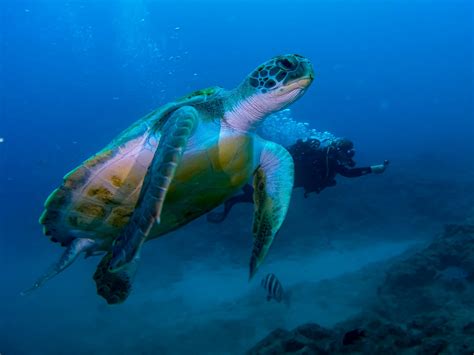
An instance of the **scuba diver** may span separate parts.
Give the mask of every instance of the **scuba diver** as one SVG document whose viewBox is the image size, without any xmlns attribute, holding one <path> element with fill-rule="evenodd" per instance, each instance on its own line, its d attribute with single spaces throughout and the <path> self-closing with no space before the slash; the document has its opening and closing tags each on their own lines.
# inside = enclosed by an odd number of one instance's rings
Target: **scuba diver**
<svg viewBox="0 0 474 355">
<path fill-rule="evenodd" d="M 327 187 L 335 186 L 336 182 L 335 178 L 337 174 L 350 178 L 366 175 L 371 173 L 380 174 L 384 172 L 390 161 L 385 160 L 383 164 L 357 168 L 355 167 L 356 163 L 353 159 L 355 152 L 353 143 L 348 138 L 336 138 L 330 142 L 327 146 L 322 146 L 320 141 L 316 139 L 299 140 L 288 148 L 288 150 L 292 156 L 294 161 L 294 188 L 304 187 L 304 197 L 307 198 L 311 192 L 319 193 Z M 253 188 L 250 184 L 246 184 L 242 189 L 242 193 L 231 198 L 224 203 L 224 208 L 223 212 L 211 212 L 207 214 L 207 221 L 213 223 L 220 223 L 225 219 L 234 205 L 238 203 L 253 203 Z"/>
</svg>

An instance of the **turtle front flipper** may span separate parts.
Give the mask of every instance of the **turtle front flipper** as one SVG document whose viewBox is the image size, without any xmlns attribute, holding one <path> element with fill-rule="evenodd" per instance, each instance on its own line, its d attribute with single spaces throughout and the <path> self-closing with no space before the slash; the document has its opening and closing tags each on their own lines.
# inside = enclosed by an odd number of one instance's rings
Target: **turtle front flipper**
<svg viewBox="0 0 474 355">
<path fill-rule="evenodd" d="M 143 183 L 135 210 L 123 232 L 116 240 L 113 247 L 113 254 L 109 264 L 109 270 L 114 273 L 129 263 L 138 255 L 141 246 L 148 236 L 151 229 L 155 223 L 160 223 L 160 215 L 167 192 L 184 152 L 188 140 L 194 130 L 198 117 L 197 111 L 193 107 L 185 106 L 178 109 L 170 115 L 161 131 L 161 138 L 154 156 Z"/>
<path fill-rule="evenodd" d="M 71 242 L 66 248 L 59 260 L 48 269 L 30 288 L 20 293 L 23 295 L 25 295 L 41 287 L 44 283 L 58 274 L 63 271 L 74 262 L 81 253 L 92 249 L 96 244 L 94 240 L 87 238 L 74 238 Z"/>
<path fill-rule="evenodd" d="M 253 181 L 254 193 L 253 197 L 255 206 L 253 229 L 254 240 L 252 253 L 250 263 L 250 270 L 249 279 L 253 277 L 266 256 L 276 234 L 279 230 L 283 222 L 287 212 L 292 192 L 294 176 L 294 167 L 292 157 L 283 147 L 271 142 L 266 142 L 260 157 L 260 164 L 255 171 Z"/>
</svg>

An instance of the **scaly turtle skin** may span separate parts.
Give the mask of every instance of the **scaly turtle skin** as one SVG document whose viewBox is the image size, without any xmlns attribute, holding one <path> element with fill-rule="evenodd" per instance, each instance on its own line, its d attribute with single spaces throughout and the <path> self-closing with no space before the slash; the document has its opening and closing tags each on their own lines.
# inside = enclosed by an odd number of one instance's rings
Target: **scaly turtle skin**
<svg viewBox="0 0 474 355">
<path fill-rule="evenodd" d="M 313 80 L 313 70 L 309 61 L 298 55 L 277 56 L 258 67 L 236 89 L 229 91 L 216 87 L 197 91 L 151 112 L 122 133 L 105 148 L 65 176 L 62 185 L 48 197 L 40 222 L 51 241 L 59 243 L 67 249 L 58 262 L 36 282 L 32 289 L 36 288 L 71 264 L 82 251 L 87 256 L 106 253 L 94 277 L 100 294 L 110 303 L 121 303 L 128 295 L 139 252 L 144 241 L 161 236 L 186 224 L 211 210 L 239 191 L 246 182 L 253 178 L 255 190 L 254 246 L 250 266 L 251 278 L 264 258 L 276 233 L 282 224 L 288 207 L 293 181 L 293 165 L 290 154 L 277 144 L 263 140 L 255 134 L 256 126 L 269 114 L 288 106 L 302 95 Z"/>
</svg>

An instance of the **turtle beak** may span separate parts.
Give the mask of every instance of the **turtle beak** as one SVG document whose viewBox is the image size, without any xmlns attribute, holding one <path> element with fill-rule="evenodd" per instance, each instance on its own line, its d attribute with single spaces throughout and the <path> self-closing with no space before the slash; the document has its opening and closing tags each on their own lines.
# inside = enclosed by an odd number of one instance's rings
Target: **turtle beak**
<svg viewBox="0 0 474 355">
<path fill-rule="evenodd" d="M 313 74 L 311 74 L 298 79 L 296 79 L 291 81 L 286 85 L 294 87 L 296 86 L 302 88 L 307 88 L 312 82 L 314 78 Z"/>
<path fill-rule="evenodd" d="M 313 75 L 311 72 L 311 74 L 296 78 L 288 82 L 278 90 L 276 94 L 279 96 L 286 95 L 293 92 L 297 92 L 298 97 L 302 95 L 311 84 L 313 80 Z"/>
</svg>

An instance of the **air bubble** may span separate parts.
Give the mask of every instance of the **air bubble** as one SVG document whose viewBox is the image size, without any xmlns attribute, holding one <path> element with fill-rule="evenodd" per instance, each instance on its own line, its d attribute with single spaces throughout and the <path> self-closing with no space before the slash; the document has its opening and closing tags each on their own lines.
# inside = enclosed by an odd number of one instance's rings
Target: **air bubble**
<svg viewBox="0 0 474 355">
<path fill-rule="evenodd" d="M 273 141 L 286 147 L 293 145 L 298 139 L 306 140 L 309 139 L 316 139 L 320 141 L 322 146 L 326 146 L 336 138 L 334 135 L 329 132 L 320 132 L 313 128 L 310 128 L 309 123 L 296 121 L 292 116 L 291 109 L 286 109 L 268 116 L 259 129 L 259 135 L 263 138 L 267 140 Z"/>
</svg>

